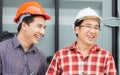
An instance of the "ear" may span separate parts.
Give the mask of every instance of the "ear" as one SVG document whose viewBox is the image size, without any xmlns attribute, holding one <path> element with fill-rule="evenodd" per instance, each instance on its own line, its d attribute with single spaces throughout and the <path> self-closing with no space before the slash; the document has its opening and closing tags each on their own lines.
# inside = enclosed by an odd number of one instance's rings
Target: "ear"
<svg viewBox="0 0 120 75">
<path fill-rule="evenodd" d="M 25 22 L 22 22 L 22 29 L 25 30 L 29 27 L 28 26 Z"/>
<path fill-rule="evenodd" d="M 74 30 L 77 35 L 79 31 L 79 27 L 77 25 L 74 29 Z"/>
</svg>

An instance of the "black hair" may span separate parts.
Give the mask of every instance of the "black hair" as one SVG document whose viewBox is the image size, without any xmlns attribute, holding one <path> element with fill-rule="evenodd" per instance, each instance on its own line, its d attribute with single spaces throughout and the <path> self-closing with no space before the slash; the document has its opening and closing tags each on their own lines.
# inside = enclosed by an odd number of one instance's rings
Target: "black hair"
<svg viewBox="0 0 120 75">
<path fill-rule="evenodd" d="M 76 26 L 80 26 L 81 24 L 84 20 L 81 20 L 77 19 L 74 23 L 74 29 Z"/>
<path fill-rule="evenodd" d="M 74 30 L 75 28 L 75 27 L 79 27 L 82 23 L 84 20 L 81 20 L 77 19 L 74 23 Z M 78 36 L 78 34 L 75 35 Z"/>
<path fill-rule="evenodd" d="M 32 21 L 33 23 L 34 17 L 39 16 L 41 16 L 45 18 L 44 16 L 40 15 L 29 15 L 31 16 L 24 17 L 22 21 L 19 25 L 17 29 L 18 33 L 20 32 L 22 26 L 22 22 L 25 22 L 28 26 Z"/>
</svg>

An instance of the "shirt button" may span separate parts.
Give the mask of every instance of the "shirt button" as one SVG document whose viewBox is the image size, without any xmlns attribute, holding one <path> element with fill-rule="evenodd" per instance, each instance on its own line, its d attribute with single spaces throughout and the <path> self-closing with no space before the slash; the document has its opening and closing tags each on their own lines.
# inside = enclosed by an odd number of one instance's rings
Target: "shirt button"
<svg viewBox="0 0 120 75">
<path fill-rule="evenodd" d="M 24 65 L 25 66 L 29 65 L 28 64 L 25 60 Z"/>
<path fill-rule="evenodd" d="M 35 73 L 31 72 L 30 75 L 33 75 Z"/>
<path fill-rule="evenodd" d="M 81 73 L 84 75 L 84 72 Z"/>
</svg>

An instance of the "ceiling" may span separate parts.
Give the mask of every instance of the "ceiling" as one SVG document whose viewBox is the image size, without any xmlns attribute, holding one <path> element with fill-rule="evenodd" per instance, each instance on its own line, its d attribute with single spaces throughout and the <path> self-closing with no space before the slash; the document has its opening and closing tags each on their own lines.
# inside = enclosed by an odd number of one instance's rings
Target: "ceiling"
<svg viewBox="0 0 120 75">
<path fill-rule="evenodd" d="M 35 1 L 39 2 L 42 6 L 48 8 L 52 8 L 53 6 L 53 4 L 54 0 L 3 0 L 3 6 L 6 7 L 17 7 L 24 3 L 24 2 L 31 1 Z"/>
<path fill-rule="evenodd" d="M 60 1 L 60 8 L 74 9 L 78 9 L 86 7 L 91 7 L 95 9 L 101 9 L 102 3 L 101 1 L 96 1 L 98 0 L 94 1 L 96 0 L 92 1 L 88 0 L 81 0 L 83 1 L 79 0 L 75 1 L 77 0 L 69 0 L 71 1 L 67 0 L 65 1 Z"/>
<path fill-rule="evenodd" d="M 102 1 L 100 0 L 59 0 L 60 4 L 60 8 L 69 9 L 77 9 L 85 7 L 89 7 L 88 6 L 93 8 L 96 9 L 101 9 L 102 7 Z M 23 3 L 29 1 L 33 1 L 33 0 L 3 0 L 3 6 L 6 7 L 17 7 L 21 5 Z M 38 1 L 43 7 L 48 8 L 54 8 L 54 2 L 55 4 L 54 0 L 35 0 L 34 1 Z"/>
</svg>

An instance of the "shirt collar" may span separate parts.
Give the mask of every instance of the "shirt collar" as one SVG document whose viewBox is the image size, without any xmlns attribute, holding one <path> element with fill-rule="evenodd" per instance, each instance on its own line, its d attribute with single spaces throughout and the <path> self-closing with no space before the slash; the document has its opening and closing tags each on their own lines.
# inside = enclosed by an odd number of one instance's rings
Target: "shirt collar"
<svg viewBox="0 0 120 75">
<path fill-rule="evenodd" d="M 16 34 L 12 39 L 14 49 L 15 48 L 21 47 L 21 45 L 19 41 L 16 36 Z M 28 52 L 33 52 L 31 51 L 36 52 L 37 52 L 34 45 L 32 45 L 29 50 Z"/>
<path fill-rule="evenodd" d="M 94 44 L 92 48 L 91 47 L 90 51 L 95 52 L 95 51 L 99 51 L 101 49 L 97 46 L 99 45 Z M 72 50 L 76 51 L 77 50 L 76 45 L 77 42 L 75 42 L 70 46 L 70 50 Z"/>
<path fill-rule="evenodd" d="M 20 46 L 20 43 L 17 38 L 16 35 L 12 38 L 13 46 L 15 48 L 16 48 Z"/>
<path fill-rule="evenodd" d="M 91 51 L 95 52 L 96 51 L 100 51 L 100 47 L 97 46 L 99 45 L 94 44 L 92 48 L 91 47 Z"/>
</svg>

